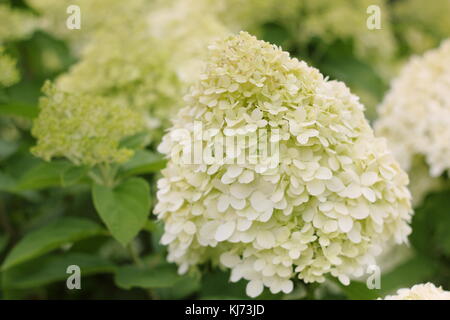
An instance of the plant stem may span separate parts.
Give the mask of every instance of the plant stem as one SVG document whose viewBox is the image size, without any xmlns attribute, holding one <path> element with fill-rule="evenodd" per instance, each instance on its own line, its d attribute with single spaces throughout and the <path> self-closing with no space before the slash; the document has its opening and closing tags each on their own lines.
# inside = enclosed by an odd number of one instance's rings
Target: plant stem
<svg viewBox="0 0 450 320">
<path fill-rule="evenodd" d="M 127 248 L 131 258 L 136 266 L 140 267 L 144 266 L 144 265 L 138 254 L 135 249 L 133 245 L 133 243 L 130 243 Z M 147 290 L 146 288 L 146 292 L 150 300 L 156 300 L 159 298 L 158 297 L 152 289 L 148 288 Z"/>
<path fill-rule="evenodd" d="M 4 203 L 0 203 L 0 225 L 3 226 L 4 229 L 6 233 L 10 238 L 12 240 L 13 240 L 15 235 L 14 230 L 9 220 L 9 218 L 5 211 L 5 208 L 3 204 Z"/>
</svg>

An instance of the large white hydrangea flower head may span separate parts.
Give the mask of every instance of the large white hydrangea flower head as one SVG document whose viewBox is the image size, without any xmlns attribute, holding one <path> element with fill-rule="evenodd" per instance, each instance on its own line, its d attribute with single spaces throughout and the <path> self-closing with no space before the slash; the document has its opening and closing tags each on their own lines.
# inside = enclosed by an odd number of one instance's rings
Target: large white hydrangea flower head
<svg viewBox="0 0 450 320">
<path fill-rule="evenodd" d="M 379 119 L 375 126 L 377 133 L 386 137 L 389 143 L 390 148 L 404 169 L 408 170 L 412 169 L 415 156 L 422 156 L 428 164 L 432 178 L 439 176 L 450 168 L 450 40 L 445 40 L 439 48 L 428 51 L 422 56 L 414 56 L 403 68 L 399 76 L 393 80 L 390 90 L 379 108 Z"/>
<path fill-rule="evenodd" d="M 450 300 L 450 291 L 444 291 L 441 287 L 437 287 L 431 283 L 427 283 L 423 284 L 419 284 L 415 285 L 411 288 L 407 288 L 399 289 L 396 295 L 389 295 L 384 298 L 386 300 Z"/>
<path fill-rule="evenodd" d="M 186 105 L 174 119 L 173 126 L 163 139 L 159 150 L 170 157 L 162 178 L 158 182 L 158 202 L 154 211 L 166 226 L 161 242 L 169 247 L 168 260 L 177 263 L 181 273 L 197 265 L 209 261 L 231 269 L 231 281 L 248 280 L 247 294 L 252 297 L 258 296 L 266 285 L 274 293 L 292 291 L 295 276 L 305 282 L 323 282 L 328 273 L 347 284 L 351 275 L 361 275 L 367 264 L 374 263 L 374 258 L 388 241 L 404 242 L 410 231 L 410 195 L 407 188 L 408 178 L 387 150 L 383 140 L 375 138 L 363 114 L 363 107 L 342 83 L 325 79 L 319 71 L 294 58 L 277 47 L 242 32 L 209 45 L 206 69 L 185 98 Z M 240 160 L 244 154 L 249 154 L 256 144 L 238 138 L 258 132 L 256 142 L 263 144 L 259 152 L 276 145 L 274 156 L 260 157 L 262 161 Z M 233 148 L 223 147 L 227 150 L 224 157 L 219 157 L 220 141 L 230 140 L 236 144 Z M 197 157 L 196 147 L 201 147 L 206 156 L 198 162 L 181 161 Z"/>
</svg>

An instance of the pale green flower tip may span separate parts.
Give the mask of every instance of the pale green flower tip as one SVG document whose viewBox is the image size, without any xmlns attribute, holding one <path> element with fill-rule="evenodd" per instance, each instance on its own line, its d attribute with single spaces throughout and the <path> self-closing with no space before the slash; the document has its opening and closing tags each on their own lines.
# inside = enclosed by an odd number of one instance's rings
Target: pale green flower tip
<svg viewBox="0 0 450 320">
<path fill-rule="evenodd" d="M 31 149 L 31 152 L 49 162 L 54 157 L 65 157 L 77 165 L 83 164 L 92 166 L 105 163 L 124 163 L 134 155 L 133 150 L 120 147 L 120 140 L 144 130 L 143 121 L 139 114 L 129 109 L 112 104 L 103 98 L 90 95 L 69 93 L 62 91 L 49 82 L 46 82 L 42 89 L 45 96 L 41 97 L 40 104 L 40 114 L 33 124 L 32 133 L 37 139 L 37 145 Z"/>
<path fill-rule="evenodd" d="M 343 83 L 326 80 L 318 70 L 290 56 L 279 48 L 244 32 L 213 43 L 209 47 L 205 70 L 185 98 L 186 103 L 174 119 L 173 126 L 165 136 L 159 150 L 170 158 L 158 183 L 157 204 L 154 211 L 165 224 L 165 232 L 160 241 L 169 248 L 168 260 L 177 263 L 181 274 L 209 260 L 231 270 L 231 282 L 248 279 L 247 294 L 252 297 L 258 296 L 266 286 L 273 293 L 293 291 L 293 277 L 306 282 L 323 282 L 329 273 L 347 285 L 351 277 L 362 275 L 378 254 L 392 241 L 405 242 L 410 232 L 411 207 L 407 176 L 389 153 L 383 139 L 376 138 L 363 113 L 363 107 Z M 274 138 L 279 144 L 279 163 L 237 163 L 238 154 L 226 154 L 234 163 L 225 163 L 219 159 L 209 159 L 197 164 L 185 164 L 179 161 L 192 152 L 192 137 L 200 141 L 205 149 L 211 146 L 212 137 L 238 137 L 260 129 L 278 129 L 279 133 Z M 194 121 L 201 122 L 203 135 L 195 133 Z M 250 147 L 243 142 L 238 145 L 244 154 Z"/>
</svg>

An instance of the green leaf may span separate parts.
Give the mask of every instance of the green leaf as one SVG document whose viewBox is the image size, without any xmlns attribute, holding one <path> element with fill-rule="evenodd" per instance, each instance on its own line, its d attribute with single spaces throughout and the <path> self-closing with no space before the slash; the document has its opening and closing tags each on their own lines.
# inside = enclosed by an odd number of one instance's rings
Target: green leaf
<svg viewBox="0 0 450 320">
<path fill-rule="evenodd" d="M 122 165 L 121 170 L 123 176 L 128 176 L 144 174 L 159 171 L 164 168 L 166 164 L 166 160 L 159 154 L 153 153 L 149 151 L 145 150 L 138 150 L 135 154 L 129 161 Z"/>
<path fill-rule="evenodd" d="M 135 149 L 145 148 L 144 147 L 149 144 L 150 140 L 149 132 L 145 131 L 141 132 L 129 137 L 127 137 L 121 141 L 120 146 L 120 147 L 124 148 Z"/>
<path fill-rule="evenodd" d="M 70 166 L 61 173 L 61 186 L 66 187 L 74 185 L 80 182 L 86 175 L 90 169 L 89 167 L 85 166 Z"/>
<path fill-rule="evenodd" d="M 9 236 L 6 234 L 0 233 L 0 253 L 2 253 L 4 249 L 5 249 L 8 244 L 9 240 Z"/>
<path fill-rule="evenodd" d="M 450 234 L 448 231 L 450 227 L 450 216 L 449 212 L 450 204 L 450 190 L 440 190 L 442 191 L 431 193 L 425 198 L 422 203 L 415 211 L 412 222 L 412 228 L 413 232 L 410 238 L 410 240 L 413 246 L 421 255 L 428 256 L 433 259 L 437 258 L 443 254 L 450 257 Z"/>
<path fill-rule="evenodd" d="M 166 300 L 181 299 L 189 297 L 200 289 L 201 282 L 199 277 L 195 276 L 182 276 L 173 286 L 164 288 L 155 288 L 158 298 Z"/>
<path fill-rule="evenodd" d="M 37 106 L 33 105 L 30 105 L 19 102 L 10 102 L 12 103 L 4 104 L 0 104 L 0 115 L 10 115 L 23 117 L 31 119 L 36 117 L 38 114 L 38 110 Z"/>
<path fill-rule="evenodd" d="M 14 179 L 10 176 L 7 174 L 0 171 L 0 191 L 12 191 L 14 188 L 16 183 Z"/>
<path fill-rule="evenodd" d="M 423 256 L 415 256 L 398 266 L 393 270 L 381 276 L 381 292 L 383 296 L 387 294 L 392 293 L 401 288 L 410 287 L 416 284 L 428 281 L 432 278 L 437 269 L 436 263 L 432 260 Z"/>
<path fill-rule="evenodd" d="M 81 253 L 66 253 L 61 255 L 51 255 L 43 256 L 33 260 L 14 267 L 3 273 L 3 288 L 14 289 L 28 289 L 46 285 L 53 282 L 62 281 L 68 278 L 69 274 L 66 273 L 67 267 L 71 265 L 76 265 L 80 268 L 82 277 L 100 273 L 113 273 L 115 269 L 114 264 L 107 260 L 96 255 Z"/>
<path fill-rule="evenodd" d="M 115 276 L 115 283 L 120 287 L 124 289 L 130 289 L 134 287 L 143 288 L 166 288 L 174 286 L 182 278 L 177 274 L 176 267 L 172 265 L 161 265 L 151 268 L 147 267 L 125 266 L 117 269 Z"/>
<path fill-rule="evenodd" d="M 150 191 L 148 183 L 144 179 L 138 178 L 130 178 L 119 185 L 113 188 L 108 187 L 95 184 L 92 190 L 94 205 L 101 218 L 112 234 L 121 244 L 125 245 L 130 242 L 145 225 L 150 211 Z"/>
<path fill-rule="evenodd" d="M 28 234 L 14 247 L 6 258 L 2 266 L 3 271 L 49 252 L 62 246 L 68 244 L 103 233 L 103 229 L 97 224 L 89 220 L 71 217 L 65 217 L 51 223 L 43 227 Z"/>
<path fill-rule="evenodd" d="M 380 295 L 380 291 L 376 289 L 368 289 L 367 284 L 359 281 L 353 281 L 347 286 L 343 285 L 338 279 L 332 279 L 341 289 L 349 299 L 354 300 L 372 300 L 377 299 Z"/>
<path fill-rule="evenodd" d="M 262 29 L 261 31 L 262 35 L 262 39 L 263 39 L 268 42 L 272 43 L 279 46 L 284 46 L 284 45 L 292 36 L 289 31 L 288 29 L 281 25 L 276 23 L 267 23 L 263 25 L 262 24 Z"/>
<path fill-rule="evenodd" d="M 71 166 L 70 162 L 64 161 L 59 161 L 47 162 L 39 161 L 37 164 L 23 174 L 18 180 L 17 184 L 15 188 L 17 191 L 30 190 L 41 189 L 50 187 L 55 186 L 59 186 L 61 183 L 61 174 Z"/>
<path fill-rule="evenodd" d="M 428 281 L 436 270 L 436 266 L 434 262 L 424 257 L 415 256 L 398 266 L 393 270 L 385 274 L 381 275 L 380 289 L 369 289 L 365 282 L 353 281 L 347 286 L 342 285 L 336 278 L 332 280 L 339 286 L 349 299 L 356 300 L 371 300 L 384 297 L 386 295 L 392 293 L 401 288 L 410 287 L 415 284 Z"/>
<path fill-rule="evenodd" d="M 0 161 L 5 159 L 12 155 L 18 148 L 19 147 L 17 142 L 0 140 Z"/>
</svg>

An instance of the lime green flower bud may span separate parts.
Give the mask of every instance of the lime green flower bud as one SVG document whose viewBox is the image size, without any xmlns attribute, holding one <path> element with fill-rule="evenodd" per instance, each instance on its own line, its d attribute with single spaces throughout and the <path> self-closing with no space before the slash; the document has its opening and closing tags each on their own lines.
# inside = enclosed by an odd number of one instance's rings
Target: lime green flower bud
<svg viewBox="0 0 450 320">
<path fill-rule="evenodd" d="M 119 146 L 121 140 L 142 130 L 143 124 L 139 114 L 120 106 L 115 105 L 100 97 L 84 94 L 67 93 L 56 88 L 47 81 L 43 89 L 45 96 L 40 99 L 40 114 L 34 122 L 32 133 L 37 139 L 37 145 L 31 149 L 34 154 L 48 161 L 55 157 L 65 157 L 77 165 L 83 164 L 92 166 L 97 164 L 114 163 L 122 163 L 126 161 L 133 155 L 133 151 Z"/>
</svg>

